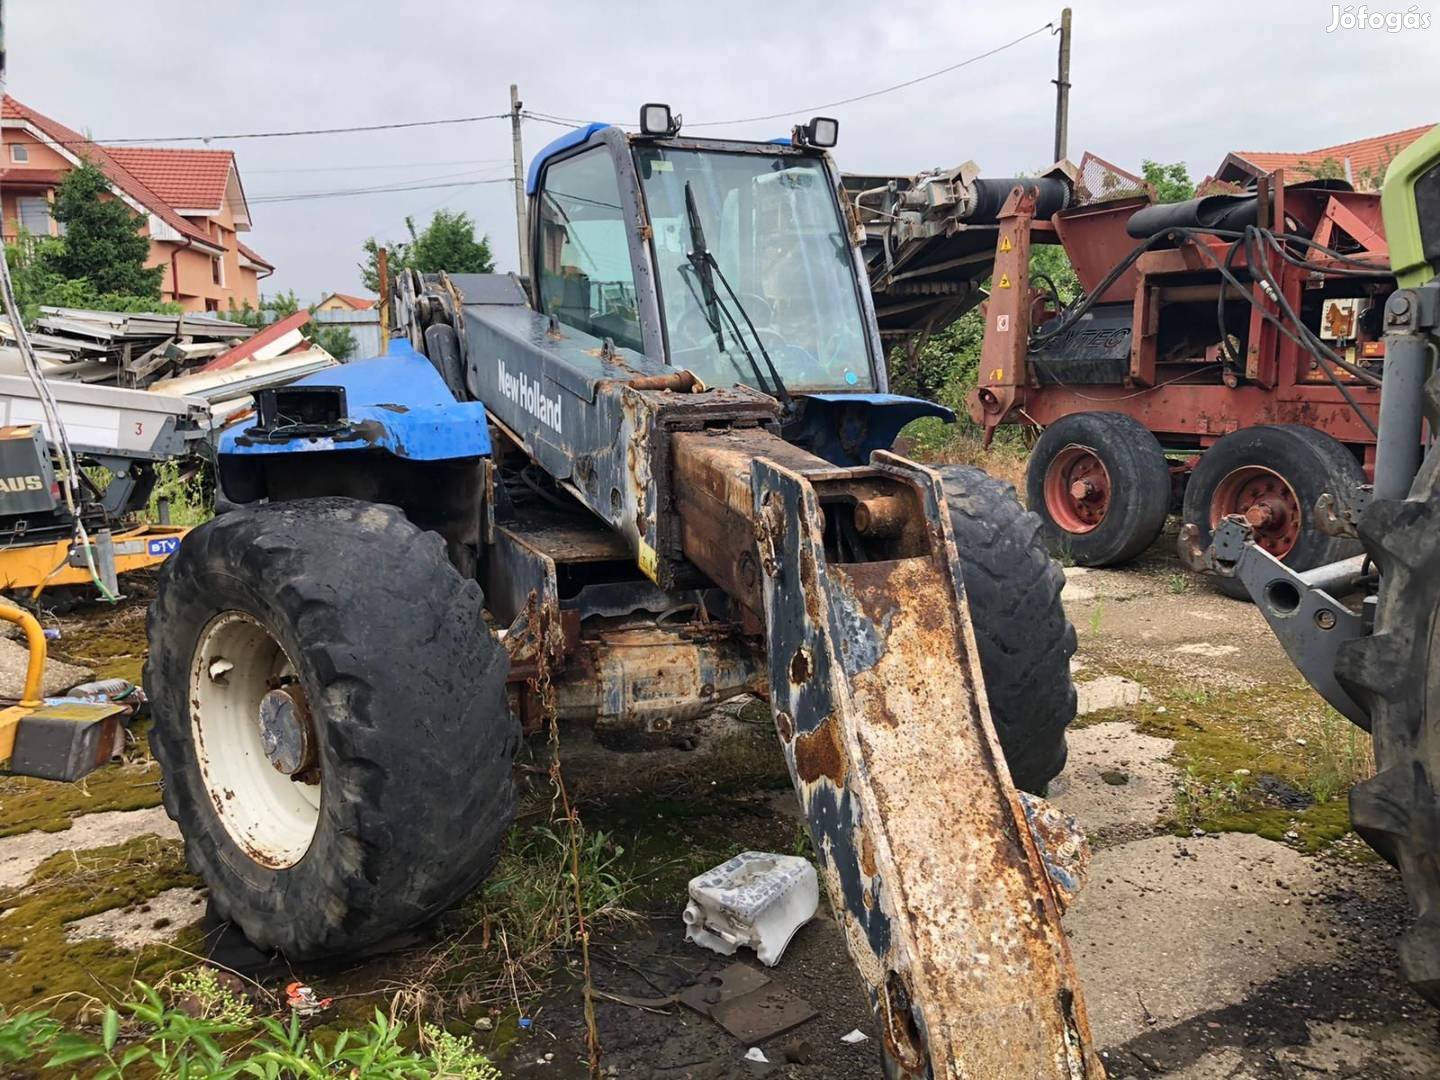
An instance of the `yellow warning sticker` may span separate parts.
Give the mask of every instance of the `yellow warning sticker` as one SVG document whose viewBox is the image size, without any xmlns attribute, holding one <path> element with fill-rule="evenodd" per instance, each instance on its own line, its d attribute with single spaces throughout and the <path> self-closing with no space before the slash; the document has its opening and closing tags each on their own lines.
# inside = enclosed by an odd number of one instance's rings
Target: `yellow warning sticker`
<svg viewBox="0 0 1440 1080">
<path fill-rule="evenodd" d="M 1002 236 L 999 245 L 998 250 L 1001 252 L 1008 252 L 1012 250 L 1013 246 L 1009 236 Z"/>
<path fill-rule="evenodd" d="M 1012 287 L 1008 274 L 1002 273 L 996 288 L 1003 289 L 1008 289 Z"/>
<path fill-rule="evenodd" d="M 656 577 L 658 560 L 656 550 L 641 536 L 638 541 L 637 563 L 640 570 L 649 578 L 654 581 Z"/>
</svg>

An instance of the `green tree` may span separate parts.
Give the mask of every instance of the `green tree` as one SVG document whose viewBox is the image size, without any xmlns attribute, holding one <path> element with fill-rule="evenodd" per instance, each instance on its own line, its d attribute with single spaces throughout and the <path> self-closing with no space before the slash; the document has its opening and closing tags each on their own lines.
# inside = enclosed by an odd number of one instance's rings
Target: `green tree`
<svg viewBox="0 0 1440 1080">
<path fill-rule="evenodd" d="M 224 318 L 258 328 L 283 319 L 298 312 L 301 306 L 294 289 L 268 297 L 262 296 L 258 309 L 247 301 L 238 307 L 232 300 Z M 359 346 L 350 330 L 343 326 L 322 324 L 311 320 L 301 331 L 307 339 L 341 361 L 351 358 Z M 315 306 L 311 305 L 308 310 L 314 315 Z"/>
<path fill-rule="evenodd" d="M 81 308 L 104 311 L 177 313 L 182 310 L 180 305 L 172 302 L 157 303 L 152 297 L 118 293 L 98 293 L 89 279 L 65 277 L 48 268 L 48 263 L 64 249 L 64 239 L 45 237 L 37 239 L 34 245 L 18 244 L 7 245 L 6 254 L 22 319 L 29 326 L 40 316 L 42 306 Z"/>
<path fill-rule="evenodd" d="M 135 297 L 152 304 L 159 301 L 164 266 L 147 267 L 150 248 L 149 240 L 139 232 L 145 220 L 130 210 L 122 200 L 110 196 L 109 182 L 98 167 L 84 161 L 59 183 L 51 215 L 64 226 L 64 243 L 47 247 L 39 266 L 62 279 L 87 281 L 95 294 L 117 294 Z"/>
<path fill-rule="evenodd" d="M 494 268 L 493 258 L 486 235 L 477 238 L 474 223 L 467 213 L 442 209 L 436 211 L 423 231 L 418 232 L 413 217 L 406 217 L 405 222 L 410 240 L 387 243 L 389 268 L 392 273 L 402 269 L 413 269 L 422 273 L 492 273 Z M 372 236 L 361 245 L 366 258 L 359 266 L 365 287 L 372 292 L 380 293 L 378 254 L 381 244 Z"/>
<path fill-rule="evenodd" d="M 1161 203 L 1180 202 L 1195 197 L 1195 185 L 1188 173 L 1188 168 L 1184 162 L 1178 162 L 1163 164 L 1145 158 L 1142 162 L 1142 171 L 1144 179 L 1154 187 L 1157 201 Z"/>
</svg>

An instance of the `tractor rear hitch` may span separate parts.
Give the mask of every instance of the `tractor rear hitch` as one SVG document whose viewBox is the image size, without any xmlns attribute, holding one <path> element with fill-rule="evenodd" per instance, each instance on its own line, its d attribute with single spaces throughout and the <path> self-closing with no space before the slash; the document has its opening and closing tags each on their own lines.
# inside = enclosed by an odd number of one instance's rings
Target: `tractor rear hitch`
<svg viewBox="0 0 1440 1080">
<path fill-rule="evenodd" d="M 1351 697 L 1335 676 L 1337 653 L 1344 643 L 1369 633 L 1364 614 L 1358 614 L 1336 600 L 1333 594 L 1351 592 L 1368 573 L 1366 556 L 1360 555 L 1302 572 L 1293 570 L 1253 541 L 1253 528 L 1239 515 L 1231 515 L 1216 528 L 1209 548 L 1200 547 L 1198 526 L 1190 523 L 1182 527 L 1179 546 L 1182 562 L 1196 572 L 1240 579 L 1294 665 L 1329 704 L 1356 724 L 1368 730 L 1369 716 Z"/>
</svg>

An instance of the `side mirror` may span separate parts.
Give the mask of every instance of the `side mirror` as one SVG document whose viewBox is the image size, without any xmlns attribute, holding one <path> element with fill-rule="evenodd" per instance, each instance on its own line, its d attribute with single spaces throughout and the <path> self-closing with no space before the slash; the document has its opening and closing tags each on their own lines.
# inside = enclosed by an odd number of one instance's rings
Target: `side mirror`
<svg viewBox="0 0 1440 1080">
<path fill-rule="evenodd" d="M 838 120 L 826 117 L 815 117 L 808 124 L 796 126 L 791 137 L 797 143 L 826 149 L 833 148 L 838 140 Z"/>
<path fill-rule="evenodd" d="M 647 103 L 642 106 L 640 113 L 640 130 L 643 135 L 656 137 L 676 135 L 679 131 L 681 124 L 681 116 L 672 113 L 670 106 L 662 103 Z"/>
</svg>

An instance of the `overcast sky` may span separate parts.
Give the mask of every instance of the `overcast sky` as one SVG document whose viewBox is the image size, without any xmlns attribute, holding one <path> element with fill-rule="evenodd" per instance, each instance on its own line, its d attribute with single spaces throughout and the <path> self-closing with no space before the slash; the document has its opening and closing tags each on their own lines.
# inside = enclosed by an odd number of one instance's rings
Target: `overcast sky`
<svg viewBox="0 0 1440 1080">
<path fill-rule="evenodd" d="M 504 112 L 511 81 L 519 84 L 526 108 L 561 116 L 632 122 L 642 101 L 668 101 L 692 123 L 796 110 L 900 82 L 981 53 L 1059 18 L 1059 3 L 910 0 L 740 0 L 652 3 L 629 0 L 436 0 L 408 5 L 390 0 L 8 0 L 9 92 L 33 107 L 97 138 L 159 137 L 398 122 Z M 1203 6 L 1078 0 L 1074 7 L 1070 157 L 1089 149 L 1122 165 L 1183 160 L 1199 179 L 1231 149 L 1303 150 L 1440 120 L 1440 80 L 1434 61 L 1440 41 L 1440 0 L 1422 0 L 1415 10 L 1435 13 L 1430 31 L 1328 30 L 1329 3 L 1212 0 Z M 512 186 L 488 181 L 509 175 L 510 127 L 505 120 L 405 131 L 212 143 L 235 150 L 255 224 L 245 241 L 279 268 L 261 290 L 295 289 L 304 300 L 360 288 L 356 263 L 365 237 L 402 238 L 407 213 L 424 222 L 438 206 L 467 211 L 490 238 L 500 270 L 517 265 Z M 1046 33 L 955 72 L 878 98 L 825 110 L 841 120 L 837 160 L 848 171 L 907 173 L 974 159 L 989 176 L 1044 167 L 1052 154 L 1056 38 Z M 456 183 L 469 186 L 266 204 L 264 197 L 392 184 Z M 761 139 L 787 133 L 794 118 L 703 131 Z M 523 127 L 527 160 L 563 129 L 531 120 Z M 1371 10 L 1407 11 L 1411 4 L 1381 0 Z"/>
</svg>

